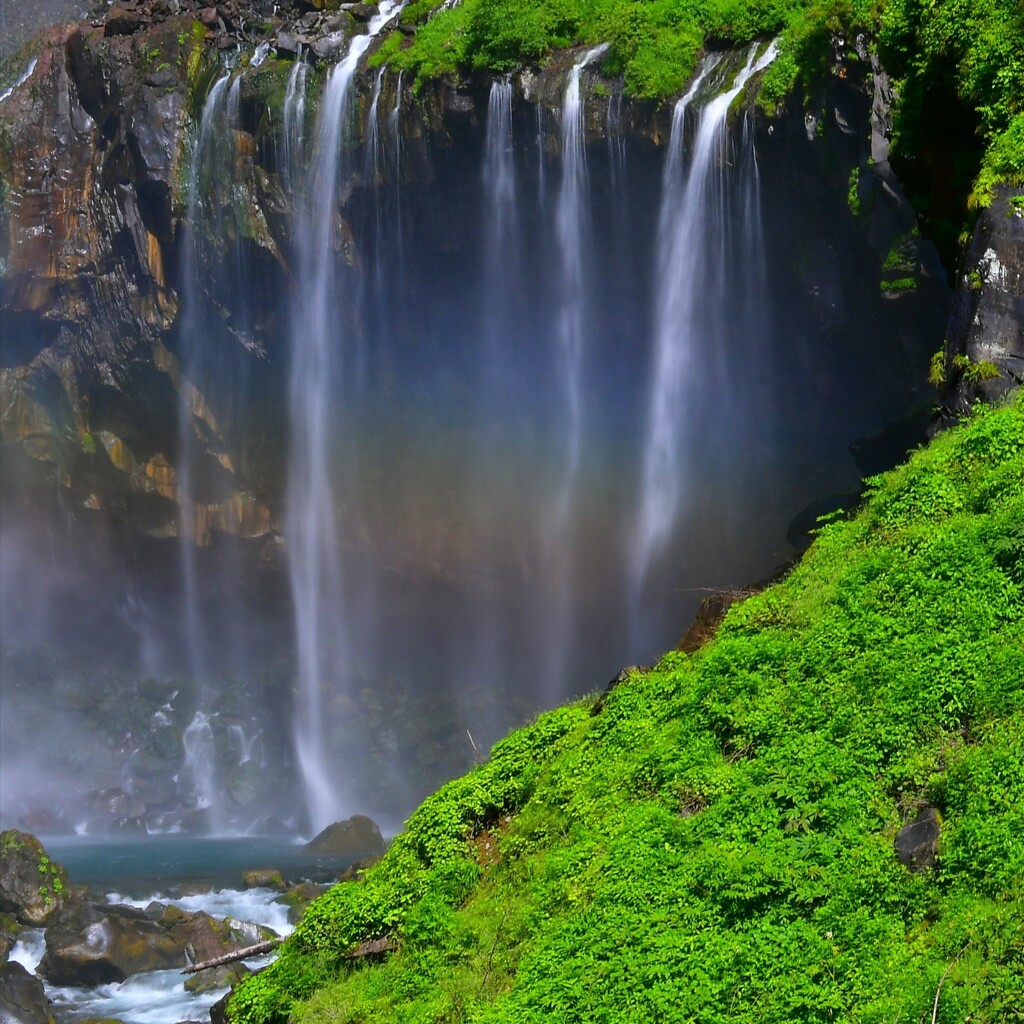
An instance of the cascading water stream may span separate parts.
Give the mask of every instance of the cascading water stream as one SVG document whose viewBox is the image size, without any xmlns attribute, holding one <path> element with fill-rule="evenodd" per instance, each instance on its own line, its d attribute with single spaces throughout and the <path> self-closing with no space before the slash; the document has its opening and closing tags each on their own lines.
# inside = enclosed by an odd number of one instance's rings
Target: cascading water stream
<svg viewBox="0 0 1024 1024">
<path fill-rule="evenodd" d="M 586 258 L 590 226 L 588 173 L 584 145 L 584 107 L 581 95 L 581 72 L 607 51 L 607 43 L 587 51 L 570 71 L 561 109 L 561 180 L 556 204 L 555 231 L 558 259 L 555 329 L 555 370 L 558 435 L 558 453 L 551 495 L 540 507 L 539 536 L 540 542 L 539 561 L 544 597 L 540 625 L 542 640 L 542 673 L 547 699 L 554 700 L 564 691 L 567 652 L 574 642 L 576 570 L 573 548 L 573 527 L 584 429 L 583 376 L 587 327 Z"/>
<path fill-rule="evenodd" d="M 184 755 L 181 774 L 191 782 L 198 809 L 208 811 L 210 815 L 210 828 L 213 833 L 221 832 L 214 737 L 209 715 L 197 710 L 192 721 L 185 729 L 182 736 Z"/>
<path fill-rule="evenodd" d="M 379 116 L 378 111 L 384 72 L 383 66 L 378 71 L 374 79 L 370 106 L 367 119 L 366 132 L 366 175 L 375 185 L 379 181 L 383 173 L 383 148 L 382 139 L 379 127 Z"/>
<path fill-rule="evenodd" d="M 388 116 L 388 124 L 394 157 L 393 179 L 394 183 L 394 228 L 397 251 L 396 268 L 398 275 L 405 274 L 405 251 L 402 206 L 402 163 L 404 146 L 400 124 L 402 96 L 403 73 L 399 72 L 396 82 L 395 104 Z"/>
<path fill-rule="evenodd" d="M 630 587 L 634 612 L 654 559 L 664 550 L 678 524 L 686 472 L 686 445 L 695 439 L 683 435 L 693 412 L 687 404 L 701 388 L 709 386 L 702 372 L 720 358 L 715 349 L 729 333 L 730 280 L 725 265 L 728 254 L 724 207 L 730 202 L 718 156 L 724 137 L 724 127 L 729 107 L 753 74 L 767 67 L 777 53 L 774 41 L 757 60 L 756 44 L 728 90 L 710 100 L 701 112 L 688 173 L 683 172 L 683 132 L 686 109 L 715 63 L 706 63 L 688 92 L 676 105 L 664 177 L 658 232 L 654 340 L 639 508 L 631 540 Z"/>
<path fill-rule="evenodd" d="M 197 384 L 203 353 L 200 272 L 204 234 L 211 229 L 211 213 L 205 201 L 214 202 L 203 182 L 217 162 L 218 138 L 222 132 L 230 77 L 224 76 L 214 82 L 205 100 L 190 161 L 187 224 L 188 237 L 184 247 L 181 375 L 179 383 L 178 426 L 180 448 L 178 475 L 185 639 L 190 673 L 195 677 L 207 671 L 206 637 L 202 622 L 198 589 L 197 552 L 198 515 L 194 475 L 199 438 L 196 417 L 200 400 Z"/>
<path fill-rule="evenodd" d="M 500 336 L 509 319 L 508 300 L 508 282 L 513 278 L 515 268 L 509 265 L 516 255 L 516 185 L 513 155 L 512 112 L 513 87 L 510 77 L 492 81 L 489 98 L 482 175 L 484 190 L 484 241 L 485 265 L 483 330 L 487 351 L 487 367 L 493 370 L 501 359 Z"/>
<path fill-rule="evenodd" d="M 566 450 L 562 491 L 556 512 L 560 524 L 568 520 L 579 463 L 583 421 L 582 376 L 586 326 L 585 259 L 584 255 L 589 221 L 587 206 L 589 195 L 584 139 L 584 111 L 580 88 L 582 71 L 607 51 L 609 45 L 603 44 L 587 51 L 571 70 L 562 107 L 561 139 L 562 145 L 562 175 L 556 214 L 557 233 L 561 263 L 561 290 L 558 328 L 559 374 L 562 398 L 566 407 Z"/>
<path fill-rule="evenodd" d="M 308 66 L 302 58 L 300 53 L 295 60 L 287 84 L 284 105 L 283 127 L 284 169 L 287 182 L 293 189 L 299 178 L 304 146 L 306 81 Z"/>
<path fill-rule="evenodd" d="M 300 221 L 300 290 L 295 298 L 291 329 L 291 374 L 290 385 L 291 447 L 286 514 L 290 574 L 297 643 L 299 702 L 295 725 L 295 743 L 311 821 L 318 830 L 337 817 L 347 798 L 329 765 L 323 715 L 324 689 L 346 671 L 345 598 L 335 516 L 337 497 L 332 461 L 334 411 L 343 343 L 340 317 L 335 316 L 344 297 L 335 274 L 334 239 L 342 137 L 350 112 L 350 89 L 361 57 L 377 35 L 401 11 L 402 3 L 384 1 L 368 24 L 367 33 L 354 38 L 344 59 L 331 70 L 321 104 L 308 205 Z"/>
</svg>

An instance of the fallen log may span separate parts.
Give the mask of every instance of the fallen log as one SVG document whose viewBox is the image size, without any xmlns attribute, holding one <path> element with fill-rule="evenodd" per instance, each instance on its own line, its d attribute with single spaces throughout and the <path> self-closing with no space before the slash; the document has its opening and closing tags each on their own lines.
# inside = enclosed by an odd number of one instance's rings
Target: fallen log
<svg viewBox="0 0 1024 1024">
<path fill-rule="evenodd" d="M 235 962 L 254 956 L 273 951 L 283 939 L 277 938 L 246 947 L 227 954 L 191 965 L 181 972 L 184 974 L 190 974 Z"/>
</svg>

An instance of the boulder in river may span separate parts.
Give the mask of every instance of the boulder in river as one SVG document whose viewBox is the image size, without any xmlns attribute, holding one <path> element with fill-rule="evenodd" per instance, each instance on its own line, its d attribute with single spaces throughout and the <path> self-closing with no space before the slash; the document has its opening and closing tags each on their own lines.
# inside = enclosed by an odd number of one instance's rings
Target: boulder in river
<svg viewBox="0 0 1024 1024">
<path fill-rule="evenodd" d="M 273 868 L 247 870 L 242 872 L 242 881 L 245 888 L 268 888 L 284 892 L 288 887 L 279 869 Z"/>
<path fill-rule="evenodd" d="M 316 855 L 345 856 L 357 856 L 383 852 L 384 842 L 378 826 L 372 819 L 363 815 L 357 815 L 329 826 L 303 847 L 303 852 Z"/>
<path fill-rule="evenodd" d="M 52 1004 L 46 995 L 41 981 L 26 970 L 20 963 L 14 962 L 0 963 L 0 1019 L 5 1024 L 53 1024 Z"/>
<path fill-rule="evenodd" d="M 68 895 L 68 879 L 63 867 L 50 859 L 39 840 L 33 835 L 15 830 L 0 832 L 0 910 L 12 913 L 21 924 L 37 927 L 44 925 L 51 916 L 61 909 Z"/>
<path fill-rule="evenodd" d="M 46 930 L 46 953 L 39 966 L 39 973 L 52 984 L 89 986 L 124 981 L 130 974 L 183 967 L 185 963 L 184 944 L 169 931 L 149 919 L 143 911 L 120 905 L 101 906 L 85 903 L 75 903 L 64 907 L 49 923 Z"/>
<path fill-rule="evenodd" d="M 185 990 L 194 994 L 209 992 L 227 987 L 232 987 L 252 973 L 244 964 L 237 963 L 223 965 L 198 972 L 187 979 L 184 984 Z"/>
</svg>

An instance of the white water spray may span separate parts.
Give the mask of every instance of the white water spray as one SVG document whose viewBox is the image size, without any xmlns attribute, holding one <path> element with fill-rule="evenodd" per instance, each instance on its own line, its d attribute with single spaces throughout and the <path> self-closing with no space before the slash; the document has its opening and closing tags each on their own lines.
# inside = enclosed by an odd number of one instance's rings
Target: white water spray
<svg viewBox="0 0 1024 1024">
<path fill-rule="evenodd" d="M 767 67 L 777 53 L 774 41 L 757 60 L 756 44 L 729 89 L 712 99 L 702 110 L 688 174 L 683 171 L 683 132 L 686 108 L 715 63 L 706 63 L 688 92 L 676 105 L 664 178 L 658 237 L 654 351 L 639 510 L 633 536 L 630 569 L 632 593 L 637 596 L 654 560 L 667 544 L 675 528 L 683 494 L 684 474 L 684 426 L 688 416 L 687 395 L 701 384 L 692 378 L 714 355 L 707 350 L 721 336 L 720 321 L 729 315 L 726 305 L 725 245 L 722 170 L 717 159 L 729 106 L 753 74 Z"/>
<path fill-rule="evenodd" d="M 284 153 L 284 170 L 287 180 L 292 187 L 299 179 L 304 146 L 306 81 L 308 66 L 301 58 L 301 52 L 295 60 L 287 83 L 284 106 L 283 143 Z"/>
<path fill-rule="evenodd" d="M 589 218 L 587 207 L 589 196 L 584 139 L 584 110 L 581 98 L 580 81 L 583 70 L 605 53 L 609 45 L 603 44 L 587 51 L 571 70 L 562 107 L 561 139 L 562 143 L 562 176 L 556 215 L 557 234 L 561 259 L 561 297 L 558 326 L 561 394 L 566 406 L 566 453 L 562 491 L 556 516 L 564 524 L 568 519 L 578 468 L 583 427 L 582 378 L 585 331 L 585 248 Z"/>
<path fill-rule="evenodd" d="M 207 670 L 206 638 L 200 611 L 197 562 L 198 510 L 195 489 L 195 462 L 202 440 L 196 414 L 199 398 L 197 387 L 203 339 L 200 289 L 198 281 L 202 259 L 201 246 L 210 212 L 203 201 L 210 196 L 203 182 L 203 174 L 217 162 L 218 143 L 222 141 L 225 103 L 228 95 L 229 77 L 224 75 L 212 85 L 204 103 L 190 160 L 188 209 L 186 222 L 188 235 L 184 248 L 182 348 L 178 403 L 178 428 L 180 448 L 178 475 L 183 586 L 184 628 L 190 674 L 196 677 Z"/>
<path fill-rule="evenodd" d="M 198 710 L 192 720 L 183 732 L 182 739 L 184 750 L 182 773 L 191 780 L 198 808 L 210 811 L 212 832 L 219 832 L 217 772 L 214 737 L 209 715 Z"/>
<path fill-rule="evenodd" d="M 34 71 L 37 64 L 37 58 L 33 58 L 18 79 L 0 95 L 0 103 L 6 101 L 13 93 L 17 89 L 27 81 Z"/>
<path fill-rule="evenodd" d="M 335 687 L 346 670 L 349 646 L 345 631 L 345 599 L 335 517 L 337 494 L 331 465 L 335 391 L 339 375 L 339 354 L 344 342 L 336 315 L 340 295 L 334 267 L 335 219 L 343 133 L 350 115 L 351 86 L 361 58 L 373 40 L 401 10 L 402 4 L 385 0 L 369 23 L 367 33 L 354 38 L 344 59 L 331 71 L 321 104 L 309 202 L 302 224 L 300 261 L 302 288 L 296 298 L 292 323 L 290 401 L 292 431 L 286 516 L 290 573 L 297 643 L 299 702 L 295 725 L 295 741 L 311 822 L 317 830 L 339 817 L 346 800 L 344 786 L 331 766 L 323 716 L 325 691 Z"/>
</svg>

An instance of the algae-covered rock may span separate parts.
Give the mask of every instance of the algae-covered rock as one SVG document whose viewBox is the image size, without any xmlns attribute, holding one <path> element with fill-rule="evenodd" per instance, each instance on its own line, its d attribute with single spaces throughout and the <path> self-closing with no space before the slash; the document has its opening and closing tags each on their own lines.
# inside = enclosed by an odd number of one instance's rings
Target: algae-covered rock
<svg viewBox="0 0 1024 1024">
<path fill-rule="evenodd" d="M 44 925 L 51 916 L 63 906 L 68 891 L 68 877 L 62 866 L 50 859 L 39 840 L 33 835 L 15 830 L 0 832 L 0 910 L 12 913 L 21 924 L 37 927 Z"/>
<path fill-rule="evenodd" d="M 198 972 L 189 977 L 184 984 L 185 990 L 194 994 L 204 993 L 233 986 L 252 973 L 247 967 L 240 963 L 233 963 Z"/>
<path fill-rule="evenodd" d="M 279 869 L 273 868 L 265 868 L 243 871 L 241 876 L 244 888 L 268 888 L 283 892 L 287 889 L 287 885 Z"/>
<path fill-rule="evenodd" d="M 185 961 L 184 945 L 176 936 L 148 918 L 144 912 L 131 907 L 117 905 L 101 907 L 84 903 L 66 905 L 51 921 L 46 930 L 46 954 L 40 964 L 39 973 L 53 985 L 93 985 L 124 981 L 128 976 L 146 971 L 163 970 L 184 966 Z"/>
</svg>

